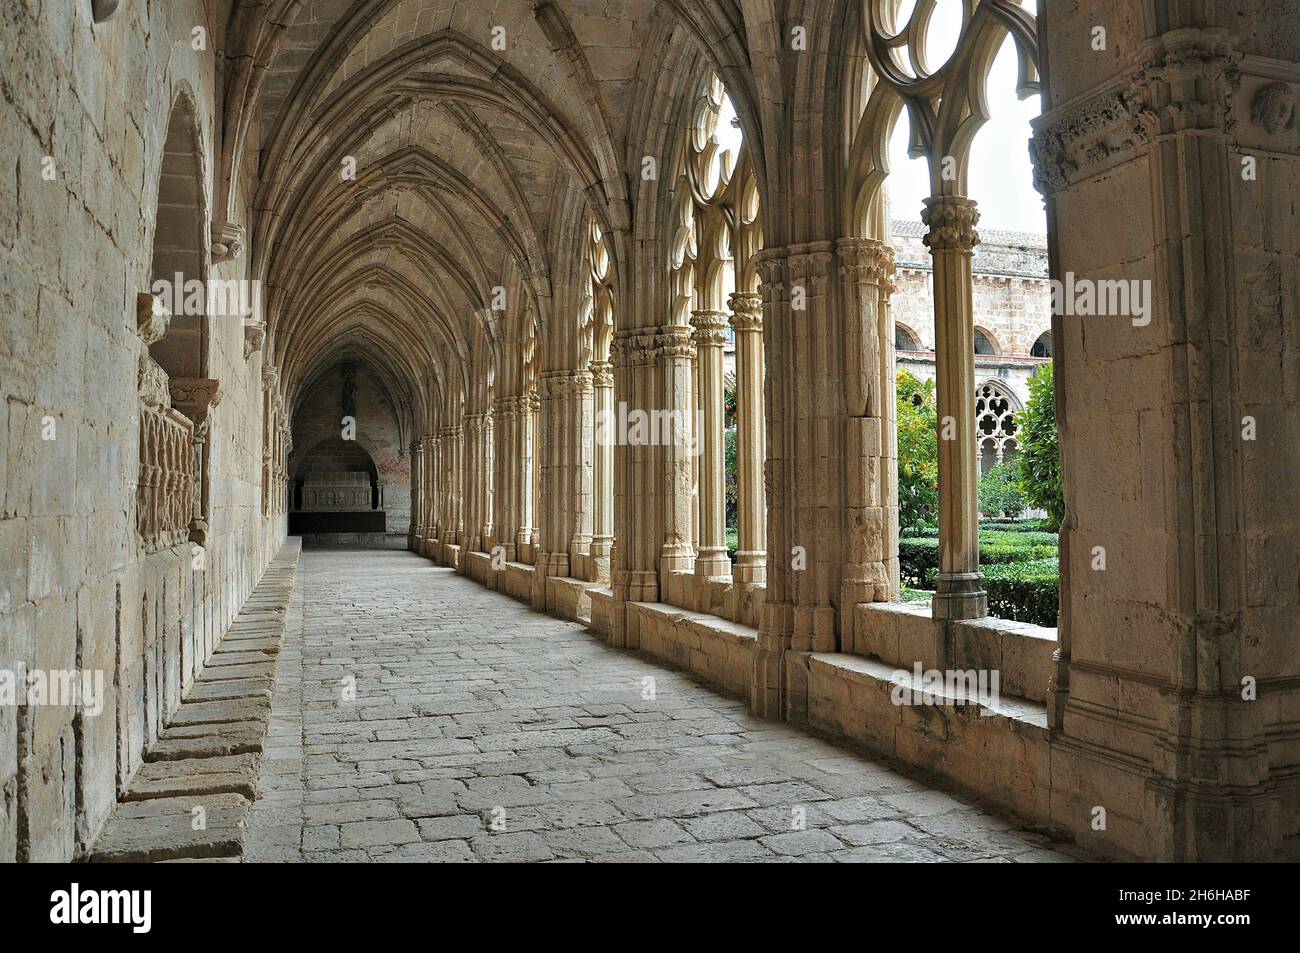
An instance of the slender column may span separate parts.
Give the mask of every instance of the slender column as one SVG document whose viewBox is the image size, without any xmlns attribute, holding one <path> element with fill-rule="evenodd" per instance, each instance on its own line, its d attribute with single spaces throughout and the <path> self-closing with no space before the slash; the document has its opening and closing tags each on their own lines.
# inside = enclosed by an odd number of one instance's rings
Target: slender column
<svg viewBox="0 0 1300 953">
<path fill-rule="evenodd" d="M 613 542 L 613 487 L 614 445 L 608 438 L 609 426 L 613 419 L 614 391 L 614 367 L 608 362 L 593 362 L 591 366 L 594 396 L 593 403 L 595 426 L 593 437 L 594 469 L 593 492 L 593 540 L 591 546 L 594 579 L 607 583 L 610 581 L 610 558 Z"/>
<path fill-rule="evenodd" d="M 922 218 L 928 230 L 923 240 L 932 254 L 938 419 L 940 566 L 932 606 L 935 619 L 977 619 L 987 615 L 987 594 L 981 589 L 978 562 L 978 462 L 976 451 L 974 337 L 971 266 L 973 249 L 980 241 L 975 229 L 979 216 L 975 201 L 961 196 L 942 195 L 926 198 Z"/>
<path fill-rule="evenodd" d="M 594 451 L 593 426 L 593 382 L 590 370 L 573 372 L 568 382 L 567 408 L 562 423 L 570 430 L 568 443 L 572 450 L 571 456 L 564 461 L 566 468 L 571 471 L 570 486 L 573 501 L 569 535 L 569 547 L 571 574 L 576 578 L 591 580 L 590 553 L 593 535 L 593 483 Z"/>
<path fill-rule="evenodd" d="M 732 572 L 734 582 L 746 584 L 761 584 L 766 582 L 766 508 L 763 486 L 763 465 L 765 446 L 764 378 L 762 328 L 762 296 L 755 293 L 734 293 L 730 299 L 731 313 L 730 322 L 736 334 L 737 417 L 738 549 Z"/>
<path fill-rule="evenodd" d="M 523 506 L 522 493 L 525 486 L 526 467 L 523 440 L 524 397 L 502 397 L 494 399 L 492 414 L 496 465 L 493 469 L 494 492 L 494 544 L 502 546 L 508 561 L 516 561 L 518 557 Z"/>
<path fill-rule="evenodd" d="M 478 453 L 479 459 L 479 517 L 475 527 L 480 537 L 480 550 L 490 552 L 494 539 L 494 494 L 493 490 L 494 452 L 494 430 L 492 417 L 490 413 L 481 414 L 482 419 Z"/>
<path fill-rule="evenodd" d="M 699 478 L 699 547 L 695 567 L 696 576 L 727 576 L 732 572 L 725 539 L 725 489 L 723 379 L 723 346 L 726 341 L 726 314 L 718 311 L 700 310 L 692 314 L 693 341 L 697 349 L 702 433 L 695 436 L 703 444 L 697 463 Z"/>
<path fill-rule="evenodd" d="M 664 520 L 662 528 L 659 567 L 660 575 L 676 570 L 692 571 L 694 564 L 692 500 L 693 483 L 692 474 L 695 436 L 691 381 L 695 349 L 689 327 L 671 325 L 660 328 L 656 337 L 657 365 L 660 382 L 659 420 L 651 422 L 652 438 L 657 444 L 657 457 L 662 463 L 662 509 Z"/>
<path fill-rule="evenodd" d="M 565 425 L 564 416 L 568 409 L 567 388 L 569 372 L 565 371 L 542 372 L 539 378 L 540 499 L 545 501 L 545 509 L 540 515 L 541 533 L 537 555 L 535 580 L 534 607 L 545 607 L 545 576 L 569 576 L 569 537 L 572 472 L 563 464 L 569 453 L 568 439 L 572 431 Z"/>
<path fill-rule="evenodd" d="M 659 557 L 658 513 L 660 506 L 660 491 L 656 455 L 658 448 L 647 439 L 634 439 L 630 426 L 634 415 L 646 415 L 653 408 L 656 389 L 657 328 L 649 327 L 616 330 L 610 353 L 615 365 L 613 413 L 597 436 L 597 441 L 614 447 L 614 535 L 619 541 L 612 555 L 611 588 L 614 602 L 611 618 L 610 645 L 635 649 L 640 645 L 637 629 L 627 625 L 626 602 L 658 602 L 659 590 L 657 565 Z"/>
<path fill-rule="evenodd" d="M 525 467 L 525 484 L 521 491 L 522 510 L 520 520 L 518 543 L 520 548 L 527 547 L 531 564 L 536 562 L 536 544 L 539 533 L 537 523 L 538 459 L 537 437 L 540 400 L 536 388 L 525 395 L 524 399 L 522 424 L 524 429 Z"/>
<path fill-rule="evenodd" d="M 888 600 L 898 594 L 890 571 L 897 561 L 896 515 L 897 507 L 896 476 L 892 468 L 895 440 L 892 415 L 895 401 L 894 360 L 892 351 L 893 325 L 887 306 L 894 273 L 894 253 L 884 241 L 853 238 L 837 242 L 844 296 L 845 369 L 844 374 L 846 481 L 842 524 L 844 531 L 845 561 L 840 590 L 842 651 L 856 651 L 853 606 L 859 603 Z"/>
<path fill-rule="evenodd" d="M 420 553 L 427 555 L 429 551 L 429 543 L 437 534 L 436 526 L 437 516 L 436 509 L 438 465 L 436 434 L 426 434 L 422 438 L 423 453 L 421 467 L 423 477 L 420 483 L 421 510 L 423 523 L 420 545 Z"/>
<path fill-rule="evenodd" d="M 426 531 L 424 520 L 424 497 L 422 483 L 424 472 L 424 456 L 422 443 L 417 440 L 410 443 L 410 462 L 411 516 L 408 532 L 408 549 L 418 552 Z M 381 495 L 380 508 L 383 504 Z"/>
</svg>

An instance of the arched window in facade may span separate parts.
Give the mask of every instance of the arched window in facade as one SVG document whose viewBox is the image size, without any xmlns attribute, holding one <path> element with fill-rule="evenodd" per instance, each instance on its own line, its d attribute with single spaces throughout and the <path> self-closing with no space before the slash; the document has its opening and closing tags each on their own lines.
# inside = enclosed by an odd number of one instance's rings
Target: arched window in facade
<svg viewBox="0 0 1300 953">
<path fill-rule="evenodd" d="M 973 334 L 974 353 L 978 355 L 997 355 L 999 352 L 988 333 L 976 327 Z"/>
<path fill-rule="evenodd" d="M 921 349 L 916 336 L 911 330 L 904 325 L 895 323 L 895 349 L 898 351 L 919 351 Z"/>
<path fill-rule="evenodd" d="M 985 474 L 999 463 L 1013 460 L 1019 448 L 1017 436 L 1018 427 L 1016 415 L 1022 407 L 1014 394 L 996 381 L 987 381 L 978 388 L 976 395 L 976 428 L 980 459 L 980 473 Z"/>
<path fill-rule="evenodd" d="M 1049 359 L 1053 357 L 1052 346 L 1052 339 L 1051 332 L 1047 331 L 1040 335 L 1033 344 L 1030 352 L 1032 357 Z"/>
</svg>

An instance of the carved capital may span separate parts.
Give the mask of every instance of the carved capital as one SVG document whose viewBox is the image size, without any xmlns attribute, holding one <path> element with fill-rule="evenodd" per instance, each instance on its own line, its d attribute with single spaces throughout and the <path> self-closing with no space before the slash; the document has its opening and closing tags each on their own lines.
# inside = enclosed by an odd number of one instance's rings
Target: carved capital
<svg viewBox="0 0 1300 953">
<path fill-rule="evenodd" d="M 922 219 L 928 230 L 923 239 L 924 244 L 932 250 L 947 250 L 970 253 L 981 240 L 975 227 L 980 217 L 976 202 L 969 198 L 957 196 L 932 196 L 924 199 L 925 207 L 922 212 Z"/>
<path fill-rule="evenodd" d="M 694 359 L 696 352 L 691 330 L 686 327 L 667 326 L 660 329 L 654 337 L 656 357 L 668 360 L 675 359 Z"/>
<path fill-rule="evenodd" d="M 245 231 L 243 226 L 226 222 L 213 222 L 210 229 L 211 241 L 211 260 L 214 265 L 238 258 L 242 253 L 244 247 Z"/>
<path fill-rule="evenodd" d="M 837 249 L 843 274 L 852 282 L 877 285 L 889 292 L 893 292 L 896 267 L 893 249 L 885 242 L 873 239 L 847 238 L 837 242 Z"/>
<path fill-rule="evenodd" d="M 705 347 L 709 346 L 720 347 L 726 343 L 728 323 L 726 313 L 720 311 L 704 310 L 692 312 L 691 326 L 693 330 L 691 338 L 696 347 Z"/>
<path fill-rule="evenodd" d="M 592 377 L 592 382 L 595 387 L 612 387 L 614 384 L 614 374 L 613 365 L 609 362 L 601 362 L 592 362 L 590 366 Z"/>
<path fill-rule="evenodd" d="M 1139 105 L 1138 120 L 1153 135 L 1196 129 L 1218 129 L 1229 133 L 1234 122 L 1231 116 L 1232 99 L 1240 82 L 1239 64 L 1242 57 L 1236 38 L 1221 28 L 1198 29 L 1190 28 L 1172 31 L 1149 41 L 1138 53 L 1138 65 L 1130 76 L 1130 86 L 1126 98 Z"/>
<path fill-rule="evenodd" d="M 737 333 L 750 331 L 761 332 L 763 323 L 762 295 L 757 293 L 737 292 L 729 295 L 729 304 L 732 310 L 730 321 L 731 326 Z"/>
<path fill-rule="evenodd" d="M 655 358 L 655 328 L 639 328 L 616 331 L 611 346 L 611 358 L 618 367 L 632 367 L 653 365 Z"/>
</svg>

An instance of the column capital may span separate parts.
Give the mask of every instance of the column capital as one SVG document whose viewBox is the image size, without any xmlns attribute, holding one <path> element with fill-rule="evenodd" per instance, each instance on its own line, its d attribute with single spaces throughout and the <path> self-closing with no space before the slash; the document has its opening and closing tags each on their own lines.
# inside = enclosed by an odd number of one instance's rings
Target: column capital
<svg viewBox="0 0 1300 953">
<path fill-rule="evenodd" d="M 611 346 L 611 357 L 616 366 L 624 367 L 648 366 L 654 364 L 655 352 L 656 327 L 622 329 L 615 332 Z"/>
<path fill-rule="evenodd" d="M 845 238 L 836 243 L 842 271 L 852 281 L 877 285 L 889 291 L 893 292 L 896 267 L 893 249 L 888 243 L 876 239 L 858 238 Z"/>
<path fill-rule="evenodd" d="M 721 311 L 709 310 L 698 310 L 692 312 L 691 325 L 693 332 L 691 338 L 694 344 L 700 347 L 711 346 L 721 347 L 727 341 L 727 314 Z"/>
<path fill-rule="evenodd" d="M 593 386 L 598 387 L 614 386 L 614 379 L 613 364 L 607 361 L 594 361 L 590 364 Z"/>
<path fill-rule="evenodd" d="M 925 198 L 922 219 L 928 230 L 923 239 L 924 244 L 933 251 L 946 250 L 969 253 L 981 242 L 975 227 L 979 220 L 978 204 L 968 197 L 951 195 L 938 195 Z"/>
<path fill-rule="evenodd" d="M 729 302 L 732 312 L 729 323 L 736 332 L 755 331 L 761 331 L 763 323 L 762 301 L 762 294 L 747 292 L 735 292 L 730 295 Z"/>
<path fill-rule="evenodd" d="M 659 328 L 654 338 L 656 355 L 665 358 L 694 358 L 696 353 L 695 345 L 692 340 L 692 332 L 689 327 L 667 326 Z"/>
</svg>

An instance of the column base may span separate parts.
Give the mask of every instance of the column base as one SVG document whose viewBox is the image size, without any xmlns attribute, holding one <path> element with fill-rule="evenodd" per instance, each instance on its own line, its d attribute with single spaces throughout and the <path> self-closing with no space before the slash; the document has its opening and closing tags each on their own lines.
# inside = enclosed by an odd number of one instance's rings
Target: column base
<svg viewBox="0 0 1300 953">
<path fill-rule="evenodd" d="M 726 547 L 702 547 L 695 561 L 694 572 L 696 576 L 708 577 L 729 576 L 732 572 L 732 566 Z"/>
<path fill-rule="evenodd" d="M 983 618 L 987 616 L 987 594 L 981 587 L 982 575 L 977 571 L 966 573 L 940 573 L 936 578 L 936 591 L 932 599 L 932 615 L 933 619 L 963 620 Z"/>
<path fill-rule="evenodd" d="M 740 584 L 766 584 L 766 551 L 738 551 L 735 562 L 732 566 L 732 574 L 733 582 Z"/>
</svg>

